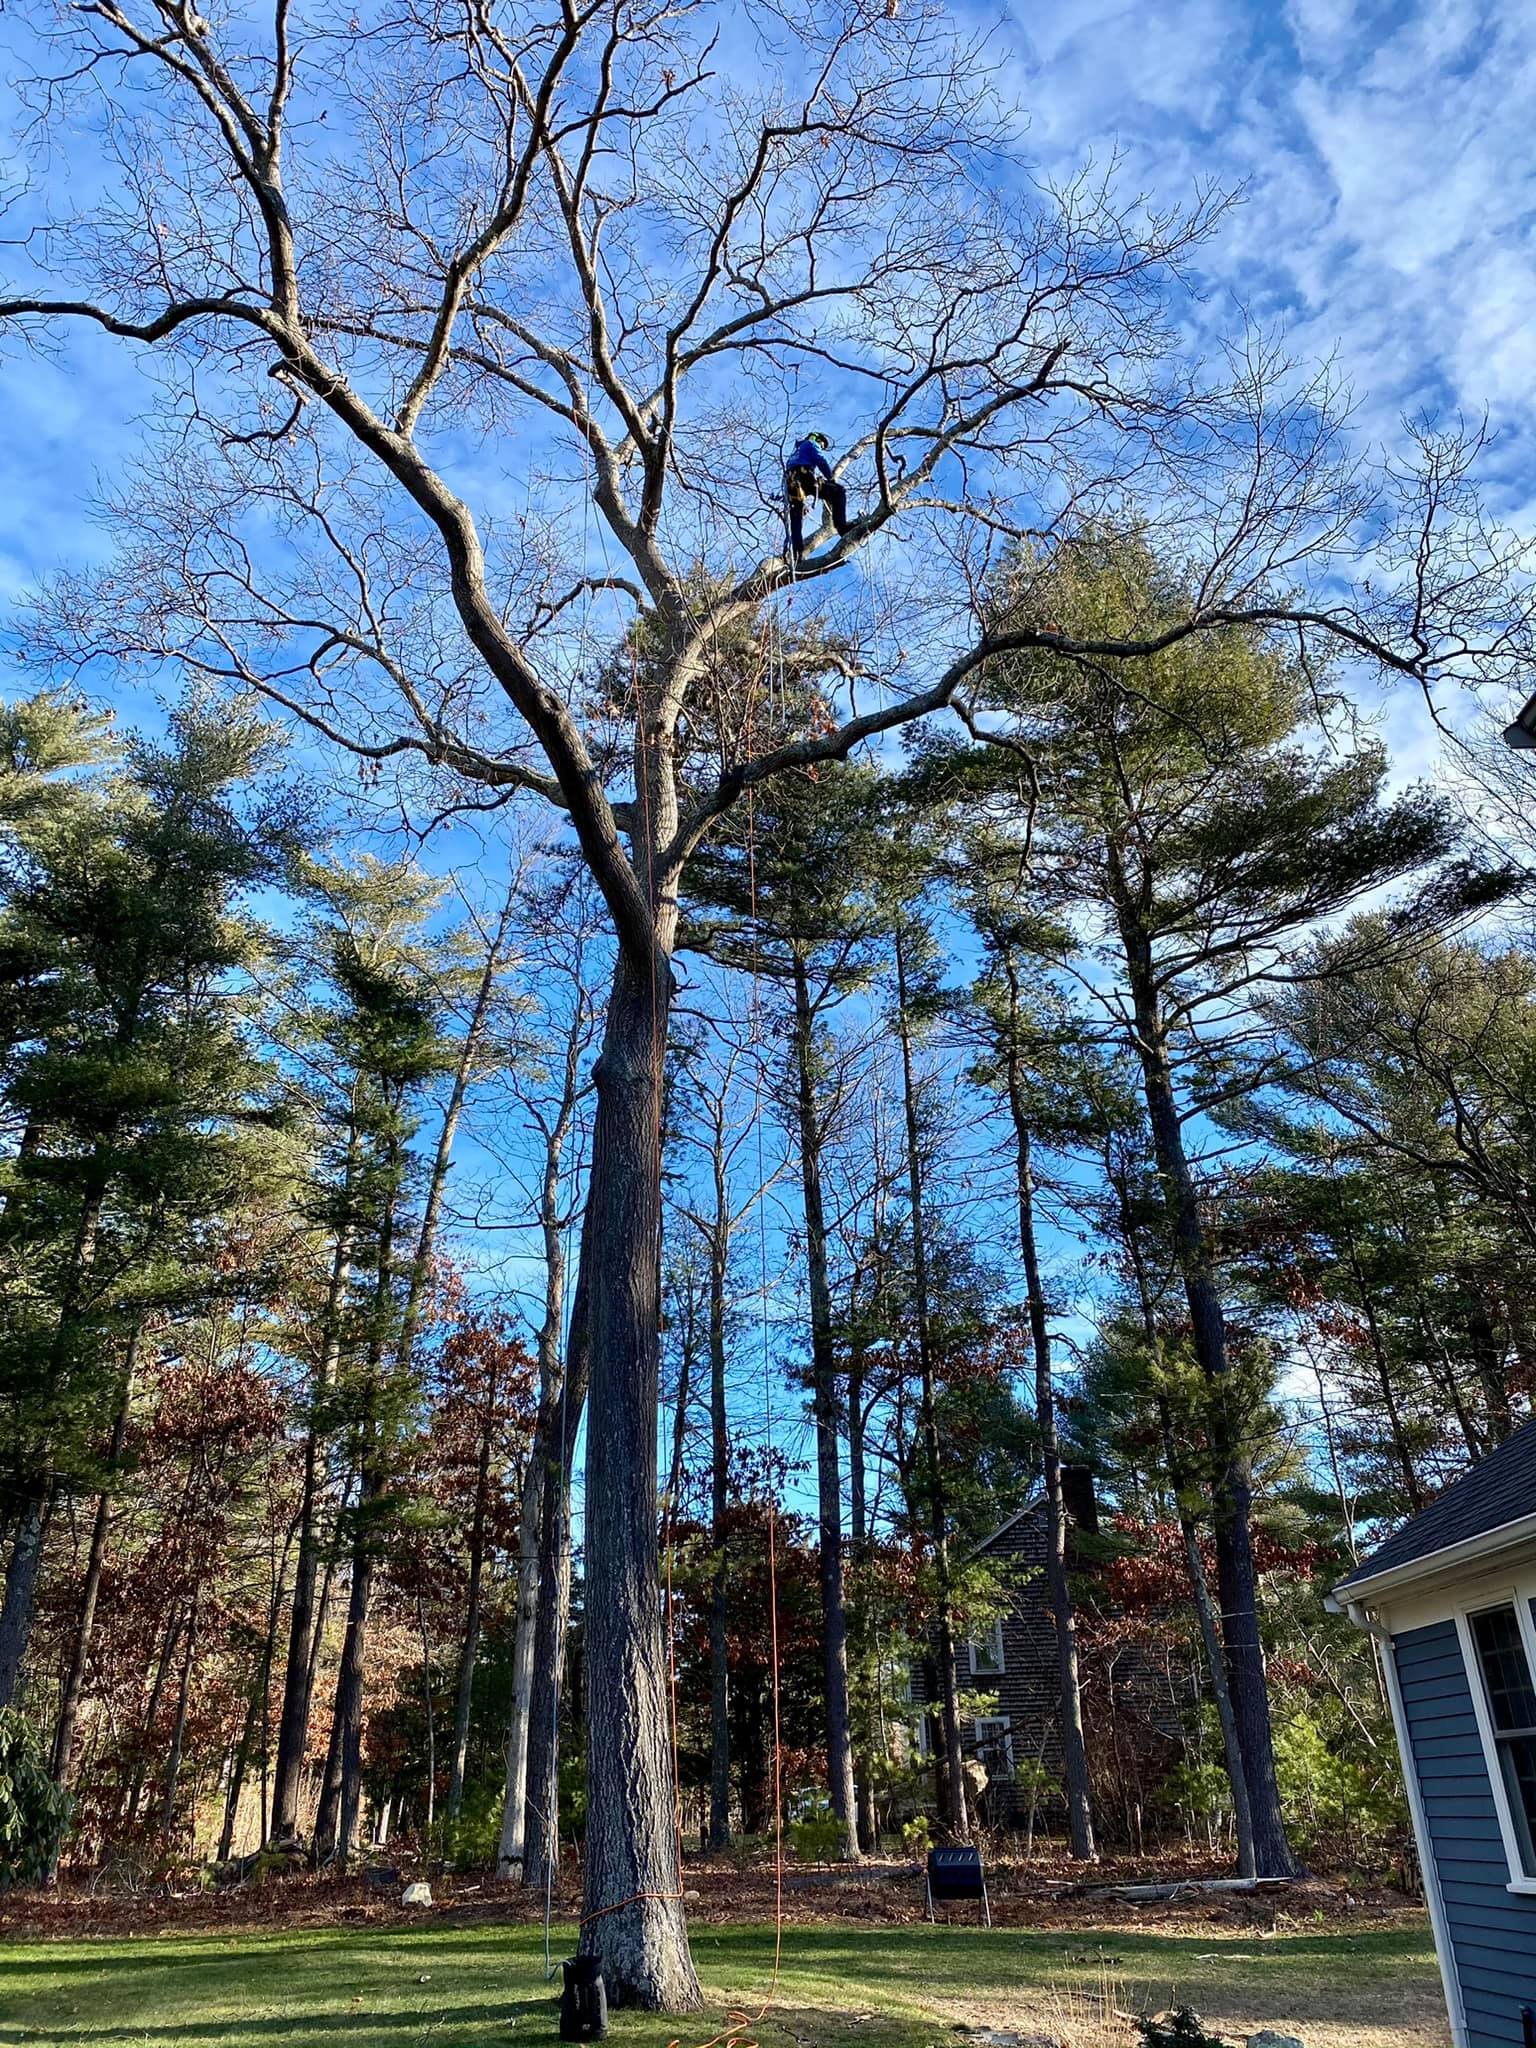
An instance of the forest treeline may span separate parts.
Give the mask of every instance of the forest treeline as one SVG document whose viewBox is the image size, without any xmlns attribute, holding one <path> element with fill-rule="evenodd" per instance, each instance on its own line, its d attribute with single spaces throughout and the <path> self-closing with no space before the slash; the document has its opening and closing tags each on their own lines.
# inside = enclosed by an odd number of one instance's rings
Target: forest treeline
<svg viewBox="0 0 1536 2048">
<path fill-rule="evenodd" d="M 1033 647 L 989 661 L 967 716 L 893 751 L 784 774 L 717 826 L 690 868 L 682 907 L 679 1014 L 662 1087 L 663 1410 L 656 1451 L 682 1811 L 689 1835 L 716 1849 L 773 1835 L 776 1713 L 784 1815 L 818 1854 L 990 1824 L 1004 1774 L 1076 1855 L 1183 1840 L 1246 1871 L 1393 1854 L 1403 1815 L 1373 1648 L 1322 1602 L 1359 1550 L 1525 1421 L 1536 1389 L 1536 984 L 1515 847 L 1497 857 L 1451 793 L 1397 785 L 1338 683 L 1259 626 L 1232 625 L 1113 666 Z M 584 1274 L 576 1258 L 612 942 L 600 902 L 559 836 L 403 849 L 386 816 L 304 780 L 251 702 L 196 696 L 133 733 L 66 687 L 12 696 L 1 725 L 0 1412 L 5 1568 L 0 1697 L 39 1819 L 0 1859 L 12 1877 L 127 1858 L 174 1868 L 268 1851 L 345 1862 L 404 1829 L 442 1854 L 542 1885 L 548 1858 L 583 1827 Z M 951 1768 L 996 1699 L 974 1657 L 1009 1597 L 981 1541 L 1025 1506 L 1045 1530 L 1037 1602 L 1054 1658 L 1038 1745 Z M 1101 637 L 1136 638 L 1187 597 L 1136 533 L 1086 533 L 1048 575 L 998 576 L 990 604 Z M 810 725 L 845 653 L 833 639 L 737 626 L 713 642 L 714 702 Z M 1100 1529 L 1074 1531 L 1063 1468 L 1092 1470 Z M 1124 1703 L 1150 1669 L 1176 1706 L 1155 1728 Z M 644 669 L 639 634 L 612 667 Z"/>
</svg>

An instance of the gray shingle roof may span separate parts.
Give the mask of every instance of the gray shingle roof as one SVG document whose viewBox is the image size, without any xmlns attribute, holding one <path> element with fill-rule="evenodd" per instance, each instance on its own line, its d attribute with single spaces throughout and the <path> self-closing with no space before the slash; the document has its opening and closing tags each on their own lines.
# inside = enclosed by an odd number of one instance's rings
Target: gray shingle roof
<svg viewBox="0 0 1536 2048">
<path fill-rule="evenodd" d="M 1456 1480 L 1434 1501 L 1383 1542 L 1340 1584 L 1340 1591 L 1409 1564 L 1427 1561 L 1442 1551 L 1536 1513 L 1536 1424 L 1536 1420 L 1523 1425 L 1502 1445 Z"/>
</svg>

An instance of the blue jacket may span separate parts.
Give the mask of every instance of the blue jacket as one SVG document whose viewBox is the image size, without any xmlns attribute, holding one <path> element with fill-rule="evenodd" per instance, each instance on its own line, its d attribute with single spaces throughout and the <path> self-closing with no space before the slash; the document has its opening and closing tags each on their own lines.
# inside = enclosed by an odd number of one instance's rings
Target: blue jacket
<svg viewBox="0 0 1536 2048">
<path fill-rule="evenodd" d="M 812 440 L 806 438 L 798 442 L 786 462 L 786 469 L 811 468 L 830 478 L 834 474 L 824 455 Z"/>
</svg>

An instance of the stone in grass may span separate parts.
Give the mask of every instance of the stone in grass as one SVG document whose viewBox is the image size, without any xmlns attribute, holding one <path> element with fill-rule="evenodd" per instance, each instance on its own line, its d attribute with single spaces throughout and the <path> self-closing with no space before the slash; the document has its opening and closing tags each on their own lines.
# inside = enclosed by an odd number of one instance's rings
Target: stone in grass
<svg viewBox="0 0 1536 2048">
<path fill-rule="evenodd" d="M 433 1900 L 430 1885 L 421 1881 L 416 1881 L 406 1885 L 401 1897 L 402 1907 L 431 1907 Z"/>
<path fill-rule="evenodd" d="M 1305 2044 L 1298 2036 L 1269 2029 L 1265 2029 L 1248 2037 L 1246 2048 L 1305 2048 Z"/>
<path fill-rule="evenodd" d="M 1014 2031 L 962 2025 L 955 2030 L 963 2034 L 970 2048 L 1064 2048 L 1058 2036 L 1032 2033 L 1024 2034 Z"/>
</svg>

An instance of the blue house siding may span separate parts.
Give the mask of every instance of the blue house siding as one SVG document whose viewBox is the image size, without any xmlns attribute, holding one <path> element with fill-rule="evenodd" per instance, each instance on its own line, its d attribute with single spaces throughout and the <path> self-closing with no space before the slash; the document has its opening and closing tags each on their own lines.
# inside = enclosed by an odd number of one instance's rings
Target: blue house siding
<svg viewBox="0 0 1536 2048">
<path fill-rule="evenodd" d="M 1468 1680 L 1453 1619 L 1397 1634 L 1393 1646 L 1398 1681 L 1446 1923 L 1465 2012 L 1468 2048 L 1522 2048 L 1521 2006 L 1536 2003 L 1536 1897 L 1510 1893 L 1509 1872 Z"/>
</svg>

